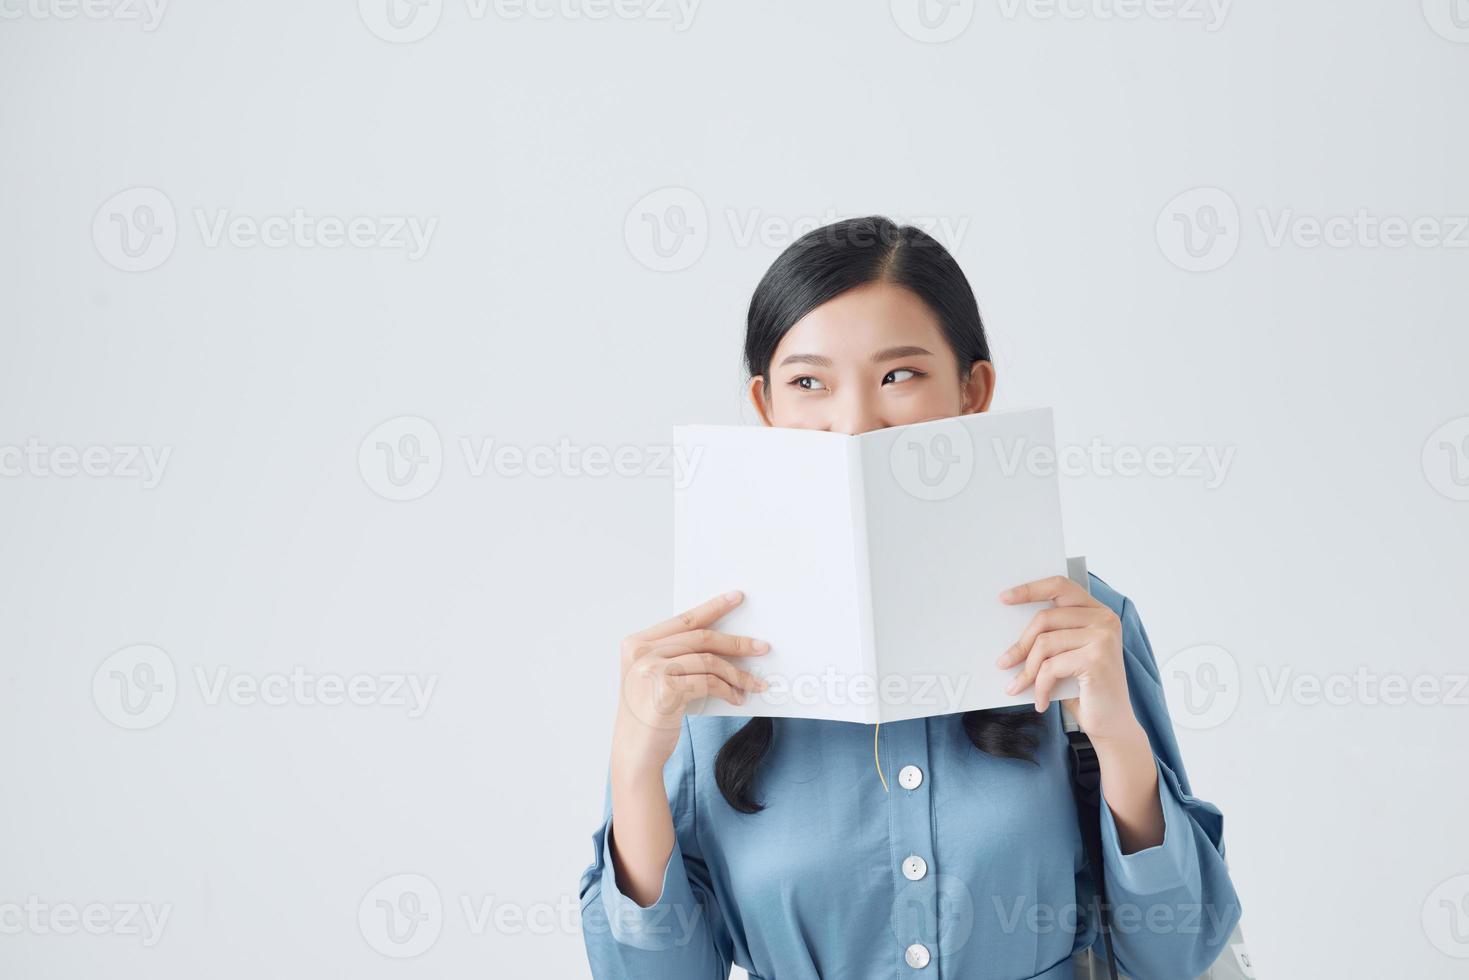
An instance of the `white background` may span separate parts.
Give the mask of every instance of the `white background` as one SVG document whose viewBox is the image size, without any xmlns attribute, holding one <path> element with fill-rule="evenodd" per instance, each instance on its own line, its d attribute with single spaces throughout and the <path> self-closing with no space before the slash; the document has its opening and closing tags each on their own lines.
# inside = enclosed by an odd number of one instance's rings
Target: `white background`
<svg viewBox="0 0 1469 980">
<path fill-rule="evenodd" d="M 0 1 L 0 463 L 0 904 L 170 908 L 161 940 L 10 927 L 0 935 L 0 976 L 22 978 L 587 976 L 575 894 L 600 814 L 621 635 L 670 614 L 670 482 L 651 465 L 632 477 L 473 471 L 460 445 L 634 447 L 648 462 L 675 422 L 746 422 L 739 360 L 745 308 L 758 277 L 795 233 L 836 217 L 873 212 L 931 223 L 971 277 L 993 338 L 1001 407 L 1052 404 L 1062 444 L 1232 452 L 1225 477 L 1069 472 L 1063 482 L 1068 549 L 1137 603 L 1164 668 L 1194 789 L 1220 806 L 1259 976 L 1459 977 L 1469 965 L 1469 876 L 1461 750 L 1469 721 L 1463 677 L 1469 512 L 1466 268 L 1469 40 L 1447 1 L 1264 3 L 1118 6 L 1116 0 L 932 5 L 927 28 L 912 4 L 706 0 L 693 11 L 627 0 L 622 16 L 541 0 L 539 13 L 434 0 L 393 29 L 382 1 L 173 3 L 150 23 L 58 0 Z M 209 700 L 197 674 L 261 679 L 297 668 L 320 677 L 435 676 L 428 708 Z M 379 881 L 422 874 L 444 905 L 416 959 L 389 959 L 369 926 Z M 122 729 L 109 656 L 142 643 L 166 652 L 178 685 L 172 710 L 142 731 Z M 208 233 L 222 215 L 243 230 L 300 210 L 304 222 L 366 218 L 359 244 L 330 248 L 301 231 L 274 247 Z M 1390 248 L 1352 227 L 1340 247 L 1311 242 L 1308 223 L 1364 211 L 1370 221 L 1424 219 L 1419 243 Z M 376 446 L 418 431 L 391 421 L 409 415 L 431 424 L 418 483 L 393 489 Z M 394 216 L 436 223 L 421 256 L 391 246 Z M 1386 705 L 1372 680 L 1442 683 L 1440 695 Z M 63 448 L 103 447 L 91 476 L 34 458 Z M 131 446 L 170 452 L 157 482 L 122 464 Z M 1276 684 L 1300 677 L 1339 684 L 1334 704 Z M 159 230 L 125 255 L 118 223 Z M 1190 682 L 1222 696 L 1189 718 Z"/>
</svg>

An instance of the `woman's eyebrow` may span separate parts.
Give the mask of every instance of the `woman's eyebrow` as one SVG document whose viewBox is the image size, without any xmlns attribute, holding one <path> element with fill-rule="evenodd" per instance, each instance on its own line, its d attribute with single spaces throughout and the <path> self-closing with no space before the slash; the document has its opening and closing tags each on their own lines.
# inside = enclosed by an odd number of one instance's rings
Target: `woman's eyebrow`
<svg viewBox="0 0 1469 980">
<path fill-rule="evenodd" d="M 917 356 L 933 356 L 931 351 L 919 346 L 905 345 L 890 348 L 876 352 L 870 360 L 875 364 L 898 358 Z M 791 354 L 781 361 L 778 367 L 794 363 L 806 363 L 824 367 L 832 367 L 832 360 L 824 355 L 816 354 Z"/>
<path fill-rule="evenodd" d="M 792 354 L 783 359 L 778 366 L 782 367 L 788 364 L 795 363 L 807 363 L 823 367 L 830 367 L 832 364 L 832 360 L 825 356 L 817 354 Z"/>
<path fill-rule="evenodd" d="M 932 352 L 924 348 L 917 346 L 909 345 L 905 346 L 898 346 L 877 352 L 871 357 L 874 364 L 893 359 L 924 355 L 932 356 Z"/>
</svg>

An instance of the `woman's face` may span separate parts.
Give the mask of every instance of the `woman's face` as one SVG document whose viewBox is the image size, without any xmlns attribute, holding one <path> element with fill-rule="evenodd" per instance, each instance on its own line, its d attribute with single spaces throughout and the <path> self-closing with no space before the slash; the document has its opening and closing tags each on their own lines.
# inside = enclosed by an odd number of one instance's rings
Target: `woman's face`
<svg viewBox="0 0 1469 980">
<path fill-rule="evenodd" d="M 957 358 L 944 335 L 937 316 L 914 292 L 892 283 L 875 282 L 850 290 L 812 310 L 790 329 L 777 346 L 766 378 L 752 378 L 749 394 L 765 425 L 825 430 L 853 435 L 881 428 L 983 411 L 988 408 L 994 390 L 994 372 L 990 362 L 978 362 L 961 378 Z"/>
</svg>

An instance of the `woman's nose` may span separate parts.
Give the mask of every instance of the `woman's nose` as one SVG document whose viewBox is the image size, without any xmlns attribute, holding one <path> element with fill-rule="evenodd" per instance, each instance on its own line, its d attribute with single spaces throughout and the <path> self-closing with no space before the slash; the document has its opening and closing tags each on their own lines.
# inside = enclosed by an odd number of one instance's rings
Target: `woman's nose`
<svg viewBox="0 0 1469 980">
<path fill-rule="evenodd" d="M 884 424 L 875 406 L 868 399 L 855 397 L 845 400 L 838 408 L 829 430 L 850 435 L 855 435 L 882 428 Z"/>
</svg>

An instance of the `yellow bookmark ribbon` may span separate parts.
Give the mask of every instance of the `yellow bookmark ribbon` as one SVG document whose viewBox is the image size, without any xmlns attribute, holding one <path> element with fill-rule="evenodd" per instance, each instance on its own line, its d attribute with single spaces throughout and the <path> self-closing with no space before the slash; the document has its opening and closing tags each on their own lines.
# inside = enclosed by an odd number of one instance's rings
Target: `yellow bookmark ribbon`
<svg viewBox="0 0 1469 980">
<path fill-rule="evenodd" d="M 874 733 L 874 761 L 885 792 L 889 792 L 889 788 L 882 770 L 878 750 L 878 734 L 880 730 L 880 722 L 875 726 Z"/>
</svg>

